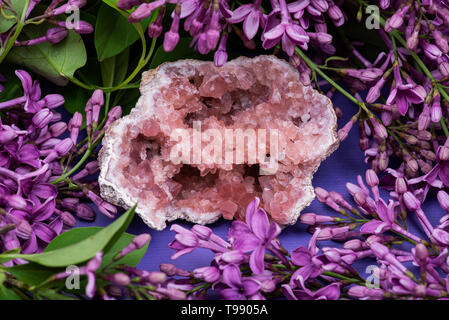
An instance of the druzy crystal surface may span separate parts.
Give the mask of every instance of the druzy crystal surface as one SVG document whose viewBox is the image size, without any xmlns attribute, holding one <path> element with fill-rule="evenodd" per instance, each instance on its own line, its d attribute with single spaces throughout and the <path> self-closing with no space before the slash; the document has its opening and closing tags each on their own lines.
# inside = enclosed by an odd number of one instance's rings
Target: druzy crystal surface
<svg viewBox="0 0 449 320">
<path fill-rule="evenodd" d="M 272 219 L 282 225 L 294 224 L 302 209 L 313 200 L 312 176 L 320 164 L 338 145 L 336 130 L 336 117 L 330 100 L 310 87 L 302 85 L 297 71 L 287 63 L 273 56 L 261 56 L 254 58 L 241 57 L 227 63 L 222 67 L 215 67 L 213 62 L 188 60 L 166 63 L 155 69 L 144 73 L 141 85 L 141 96 L 136 106 L 128 116 L 114 122 L 106 133 L 100 155 L 101 173 L 99 179 L 102 195 L 106 200 L 126 208 L 138 203 L 136 211 L 150 227 L 160 230 L 166 227 L 166 222 L 180 218 L 200 224 L 210 223 L 222 216 L 226 219 L 244 218 L 244 208 L 256 197 L 261 198 L 261 203 Z M 250 134 L 237 141 L 246 132 L 265 132 L 259 129 L 266 129 L 265 144 L 257 142 L 255 146 Z M 277 160 L 275 171 L 265 170 L 269 158 Z M 271 144 L 274 140 L 270 133 L 276 131 L 276 155 L 272 154 Z M 180 154 L 180 149 L 184 151 L 184 158 L 174 162 L 173 154 Z M 243 156 L 237 160 L 238 147 L 243 147 Z M 219 150 L 211 148 L 213 141 L 217 147 L 217 141 L 222 142 Z M 209 135 L 198 135 L 199 131 L 212 133 L 213 138 Z M 231 155 L 232 161 L 226 161 L 225 155 Z M 255 152 L 265 157 L 253 157 Z"/>
</svg>

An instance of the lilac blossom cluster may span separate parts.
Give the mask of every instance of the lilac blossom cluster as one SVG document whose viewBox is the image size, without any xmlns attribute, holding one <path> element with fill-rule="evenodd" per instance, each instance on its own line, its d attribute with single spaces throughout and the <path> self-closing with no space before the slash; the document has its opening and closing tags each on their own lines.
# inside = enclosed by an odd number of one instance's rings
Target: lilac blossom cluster
<svg viewBox="0 0 449 320">
<path fill-rule="evenodd" d="M 234 30 L 247 48 L 254 49 L 256 36 L 260 33 L 263 49 L 270 49 L 280 43 L 283 49 L 289 56 L 293 55 L 296 45 L 306 50 L 310 44 L 327 53 L 332 54 L 336 51 L 332 43 L 332 36 L 327 33 L 327 17 L 335 26 L 341 26 L 345 20 L 342 10 L 331 0 L 300 0 L 288 3 L 284 0 L 272 0 L 268 3 L 260 0 L 255 0 L 250 3 L 241 5 L 231 11 L 229 0 L 214 0 L 210 1 L 202 0 L 159 0 L 150 2 L 138 0 L 119 0 L 117 6 L 122 9 L 127 10 L 134 8 L 128 19 L 132 24 L 138 22 L 157 12 L 157 17 L 148 29 L 148 35 L 152 38 L 159 37 L 163 31 L 162 21 L 167 12 L 166 8 L 167 4 L 176 4 L 171 16 L 172 20 L 170 29 L 165 32 L 163 45 L 166 52 L 172 51 L 176 46 L 180 38 L 180 22 L 184 19 L 184 30 L 190 34 L 193 38 L 191 45 L 203 55 L 215 50 L 215 65 L 220 66 L 227 61 L 226 44 L 229 32 Z M 238 26 L 243 22 L 241 30 Z"/>
<path fill-rule="evenodd" d="M 17 69 L 16 74 L 23 86 L 23 95 L 8 101 L 0 102 L 0 226 L 1 252 L 20 247 L 23 253 L 40 253 L 52 239 L 65 230 L 73 227 L 76 223 L 75 217 L 86 220 L 93 220 L 96 212 L 85 202 L 93 202 L 101 212 L 112 218 L 116 212 L 116 208 L 103 200 L 98 194 L 98 184 L 96 180 L 89 177 L 99 170 L 97 162 L 84 157 L 84 161 L 79 159 L 100 142 L 106 127 L 113 121 L 121 116 L 121 110 L 119 106 L 109 111 L 107 120 L 99 124 L 100 109 L 104 103 L 102 90 L 96 90 L 86 105 L 86 128 L 89 136 L 81 140 L 81 128 L 83 124 L 83 117 L 79 112 L 75 113 L 68 123 L 61 121 L 62 115 L 55 109 L 64 104 L 64 98 L 58 94 L 41 95 L 40 84 L 25 71 Z M 16 259 L 16 263 L 24 262 Z"/>
<path fill-rule="evenodd" d="M 316 192 L 319 200 L 336 211 L 338 215 L 320 215 L 313 213 L 303 213 L 300 217 L 300 222 L 308 226 L 312 236 L 307 247 L 301 246 L 289 252 L 281 244 L 279 237 L 281 229 L 275 222 L 270 222 L 267 214 L 260 206 L 257 198 L 247 206 L 245 221 L 233 221 L 226 240 L 213 233 L 209 227 L 195 224 L 190 230 L 175 224 L 171 228 L 176 234 L 169 247 L 177 251 L 172 255 L 172 260 L 200 248 L 214 253 L 210 265 L 197 268 L 191 271 L 181 269 L 172 264 L 161 264 L 160 271 L 147 271 L 121 265 L 117 265 L 115 277 L 100 271 L 96 277 L 112 281 L 107 285 L 93 293 L 95 275 L 88 276 L 90 265 L 100 266 L 99 262 L 89 262 L 85 272 L 91 284 L 86 289 L 87 295 L 105 299 L 126 295 L 131 298 L 144 299 L 205 299 L 211 291 L 218 293 L 223 300 L 261 300 L 278 297 L 295 300 L 343 299 L 447 299 L 449 295 L 449 231 L 449 214 L 443 214 L 439 224 L 433 227 L 421 207 L 427 190 L 409 187 L 403 177 L 394 172 L 389 178 L 395 185 L 387 203 L 379 195 L 379 179 L 372 169 L 366 171 L 366 184 L 359 175 L 357 184 L 347 183 L 347 189 L 353 198 L 355 205 L 350 204 L 338 193 L 317 188 Z M 414 233 L 407 228 L 405 212 L 413 213 L 422 228 Z M 449 195 L 444 191 L 439 191 L 438 199 L 442 208 L 446 213 L 449 209 Z M 359 271 L 366 263 L 373 267 L 371 279 L 362 277 Z M 337 245 L 318 247 L 317 242 L 335 240 Z M 135 241 L 145 243 L 138 239 L 150 237 L 141 234 Z M 126 249 L 116 257 L 124 256 L 130 250 Z M 91 261 L 100 260 L 100 254 Z"/>
<path fill-rule="evenodd" d="M 447 126 L 449 99 L 448 89 L 449 81 L 449 48 L 447 38 L 449 31 L 449 10 L 443 1 L 380 1 L 381 13 L 381 27 L 376 31 L 385 45 L 385 50 L 378 52 L 375 60 L 371 61 L 361 54 L 364 44 L 356 41 L 347 43 L 348 54 L 352 56 L 352 60 L 365 66 L 357 69 L 337 60 L 328 70 L 335 72 L 347 82 L 354 93 L 353 101 L 359 104 L 360 110 L 339 132 L 340 140 L 344 140 L 353 126 L 357 122 L 360 132 L 359 145 L 372 169 L 378 173 L 385 172 L 398 158 L 400 162 L 397 168 L 412 182 L 427 180 L 434 188 L 433 177 L 440 172 L 441 164 L 445 162 L 446 139 L 449 134 Z M 442 183 L 446 186 L 447 179 L 443 178 Z M 369 5 L 364 1 L 358 1 L 363 5 Z M 335 90 L 327 94 L 331 97 Z M 304 74 L 312 74 L 310 70 Z"/>
<path fill-rule="evenodd" d="M 61 19 L 63 15 L 72 13 L 81 8 L 86 4 L 86 0 L 67 0 L 69 1 L 54 0 L 43 10 L 36 10 L 42 0 L 30 0 L 26 9 L 23 24 L 41 24 L 45 22 L 50 26 L 44 35 L 31 39 L 21 41 L 16 40 L 12 46 L 31 46 L 45 42 L 55 44 L 60 42 L 66 38 L 70 29 L 80 34 L 93 33 L 93 26 L 87 22 L 81 20 L 77 21 L 72 19 L 70 21 Z M 16 8 L 9 0 L 0 1 L 1 11 L 10 14 L 9 19 L 13 20 L 21 18 L 21 12 L 16 12 Z M 17 29 L 17 24 L 12 24 L 10 28 L 3 33 L 0 33 L 0 39 L 1 47 L 5 47 L 7 42 Z"/>
</svg>

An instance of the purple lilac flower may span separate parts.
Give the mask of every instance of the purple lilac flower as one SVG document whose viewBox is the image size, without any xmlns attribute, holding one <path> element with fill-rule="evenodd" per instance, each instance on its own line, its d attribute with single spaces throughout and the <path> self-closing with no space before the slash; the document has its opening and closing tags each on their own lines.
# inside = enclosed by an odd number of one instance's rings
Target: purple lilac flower
<svg viewBox="0 0 449 320">
<path fill-rule="evenodd" d="M 23 253 L 32 253 L 41 252 L 52 239 L 75 224 L 73 214 L 83 219 L 92 220 L 95 214 L 93 210 L 77 198 L 66 197 L 59 191 L 59 187 L 66 187 L 68 182 L 53 183 L 63 172 L 61 164 L 67 165 L 67 170 L 71 170 L 71 164 L 64 161 L 66 155 L 76 152 L 76 145 L 82 120 L 81 114 L 76 113 L 68 125 L 60 120 L 60 115 L 54 109 L 64 103 L 63 97 L 52 93 L 42 98 L 39 83 L 33 80 L 27 72 L 19 69 L 16 74 L 23 84 L 24 96 L 0 103 L 0 107 L 6 115 L 0 122 L 0 208 L 3 213 L 0 220 L 1 224 L 11 224 L 17 226 L 1 236 L 1 250 L 7 250 L 21 246 Z M 91 198 L 106 213 L 110 215 L 116 211 L 115 207 L 103 201 L 97 194 L 98 186 L 87 187 L 92 183 L 88 177 L 96 171 L 94 163 L 81 168 L 76 177 L 82 191 L 78 193 L 77 197 Z M 98 123 L 98 113 L 99 109 L 96 105 L 102 104 L 102 93 L 97 92 L 90 101 L 94 102 L 94 121 Z M 60 137 L 66 135 L 67 129 L 71 136 L 64 139 Z M 18 259 L 15 263 L 22 263 Z"/>
</svg>

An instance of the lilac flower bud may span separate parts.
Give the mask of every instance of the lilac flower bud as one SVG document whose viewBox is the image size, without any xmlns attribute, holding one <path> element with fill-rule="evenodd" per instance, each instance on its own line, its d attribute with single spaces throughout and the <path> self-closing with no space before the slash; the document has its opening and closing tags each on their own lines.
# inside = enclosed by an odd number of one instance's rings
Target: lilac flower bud
<svg viewBox="0 0 449 320">
<path fill-rule="evenodd" d="M 90 99 L 88 100 L 90 101 L 92 105 L 100 105 L 100 106 L 104 105 L 104 95 L 102 90 L 98 89 L 96 89 L 93 93 Z"/>
<path fill-rule="evenodd" d="M 356 251 L 363 249 L 363 244 L 361 240 L 357 239 L 351 239 L 353 240 L 346 241 L 344 244 L 344 249 L 346 249 Z"/>
<path fill-rule="evenodd" d="M 204 31 L 197 36 L 198 38 L 197 45 L 197 49 L 200 54 L 207 54 L 209 51 L 207 44 L 207 35 Z"/>
<path fill-rule="evenodd" d="M 166 52 L 171 52 L 175 48 L 178 43 L 180 38 L 179 33 L 179 25 L 180 19 L 179 14 L 175 14 L 172 23 L 171 27 L 169 31 L 165 33 L 164 38 L 163 47 Z"/>
<path fill-rule="evenodd" d="M 353 197 L 355 202 L 359 207 L 363 207 L 366 203 L 366 201 L 367 199 L 365 194 L 361 192 L 356 192 Z"/>
<path fill-rule="evenodd" d="M 426 261 L 426 260 L 428 256 L 428 252 L 426 247 L 421 243 L 418 243 L 415 248 L 414 253 L 416 257 L 419 261 Z"/>
<path fill-rule="evenodd" d="M 392 112 L 386 111 L 382 111 L 381 114 L 381 119 L 385 126 L 389 126 L 391 124 L 393 120 L 393 116 Z"/>
<path fill-rule="evenodd" d="M 186 294 L 182 291 L 177 289 L 171 288 L 169 289 L 160 287 L 156 289 L 157 294 L 158 293 L 160 293 L 168 297 L 168 299 L 173 300 L 185 300 L 186 298 Z"/>
<path fill-rule="evenodd" d="M 172 264 L 164 263 L 165 264 L 161 264 L 160 267 L 161 272 L 162 272 L 168 275 L 169 276 L 174 276 L 176 273 L 176 266 Z"/>
<path fill-rule="evenodd" d="M 437 156 L 440 161 L 445 161 L 449 160 L 449 147 L 447 147 L 443 145 L 443 146 L 438 147 L 437 154 Z"/>
<path fill-rule="evenodd" d="M 241 251 L 236 250 L 232 250 L 224 253 L 220 256 L 221 260 L 227 263 L 232 264 L 239 264 L 245 261 L 246 257 Z"/>
<path fill-rule="evenodd" d="M 405 193 L 404 193 L 403 197 L 404 203 L 410 211 L 416 211 L 421 205 L 420 201 L 418 200 L 414 194 L 409 191 Z"/>
<path fill-rule="evenodd" d="M 159 37 L 162 33 L 163 29 L 163 25 L 162 24 L 165 11 L 163 6 L 159 11 L 156 19 L 153 23 L 152 22 L 148 28 L 148 34 L 150 38 L 155 38 Z"/>
<path fill-rule="evenodd" d="M 17 194 L 13 194 L 15 195 L 9 195 L 3 196 L 4 198 L 7 202 L 9 206 L 15 209 L 22 210 L 26 208 L 27 204 L 24 198 L 21 196 Z"/>
<path fill-rule="evenodd" d="M 63 134 L 67 129 L 67 124 L 64 122 L 58 122 L 49 127 L 49 131 L 52 137 L 57 137 Z"/>
<path fill-rule="evenodd" d="M 404 178 L 400 177 L 401 178 L 397 178 L 395 182 L 395 190 L 397 194 L 401 195 L 407 192 L 408 190 L 407 184 Z"/>
<path fill-rule="evenodd" d="M 445 191 L 441 190 L 439 192 L 438 190 L 437 197 L 438 201 L 442 209 L 446 211 L 447 212 L 449 212 L 449 196 Z"/>
<path fill-rule="evenodd" d="M 146 233 L 136 236 L 132 241 L 132 242 L 137 250 L 142 248 L 151 241 L 151 235 L 147 233 Z"/>
<path fill-rule="evenodd" d="M 368 169 L 366 172 L 366 181 L 369 186 L 372 187 L 378 186 L 379 183 L 379 179 L 376 173 L 372 169 Z"/>
<path fill-rule="evenodd" d="M 438 46 L 441 51 L 445 54 L 449 53 L 449 45 L 446 36 L 443 35 L 440 30 L 435 29 L 432 31 L 432 35 L 435 40 L 436 45 Z"/>
<path fill-rule="evenodd" d="M 222 37 L 221 38 L 218 50 L 215 52 L 214 56 L 214 60 L 215 66 L 219 67 L 224 65 L 226 62 L 228 58 L 228 53 L 227 55 L 226 49 L 227 33 L 223 33 Z"/>
<path fill-rule="evenodd" d="M 75 112 L 68 124 L 68 129 L 70 133 L 70 138 L 74 144 L 75 144 L 78 138 L 80 127 L 81 129 L 82 121 L 83 119 L 81 114 L 79 112 Z"/>
<path fill-rule="evenodd" d="M 272 279 L 268 279 L 263 281 L 262 281 L 260 285 L 260 290 L 267 293 L 272 292 L 275 290 L 276 290 L 276 281 L 275 281 Z"/>
<path fill-rule="evenodd" d="M 64 39 L 65 39 L 68 34 L 68 31 L 64 28 L 58 27 L 54 27 L 56 28 L 51 28 L 47 31 L 46 36 L 46 38 L 50 43 L 55 44 L 59 43 L 60 42 Z"/>
<path fill-rule="evenodd" d="M 316 187 L 315 189 L 315 193 L 318 200 L 318 201 L 323 202 L 325 202 L 329 195 L 329 193 L 327 191 L 320 187 Z"/>
<path fill-rule="evenodd" d="M 207 267 L 203 267 L 195 269 L 193 271 L 195 277 L 203 280 L 207 282 L 212 283 L 218 281 L 220 278 L 220 272 L 216 267 L 212 266 L 205 266 Z"/>
<path fill-rule="evenodd" d="M 319 215 L 312 213 L 305 213 L 300 215 L 300 222 L 307 225 L 314 225 L 318 223 L 330 222 L 334 222 L 336 220 L 335 217 L 320 215 Z"/>
<path fill-rule="evenodd" d="M 105 201 L 99 196 L 90 190 L 87 193 L 87 197 L 93 201 L 97 206 L 100 211 L 101 212 L 107 216 L 111 218 L 113 218 L 115 213 L 117 212 L 117 211 L 116 207 L 109 203 Z"/>
<path fill-rule="evenodd" d="M 363 286 L 352 286 L 348 291 L 348 295 L 358 298 L 376 298 L 380 299 L 383 297 L 384 291 L 381 289 L 374 288 L 370 289 Z"/>
<path fill-rule="evenodd" d="M 127 286 L 131 281 L 128 275 L 122 272 L 118 272 L 116 273 L 111 275 L 107 277 L 106 278 L 106 279 L 115 285 L 120 286 Z"/>
<path fill-rule="evenodd" d="M 374 130 L 375 135 L 380 141 L 385 140 L 388 136 L 388 134 L 386 128 L 374 118 L 371 118 L 370 120 Z"/>
<path fill-rule="evenodd" d="M 161 2 L 160 0 L 149 3 L 145 3 L 141 4 L 138 8 L 129 15 L 128 20 L 131 23 L 136 23 L 148 17 L 153 13 L 151 12 L 159 6 L 165 3 L 165 1 L 161 1 L 164 3 L 159 3 Z M 126 8 L 129 4 L 124 5 Z"/>
<path fill-rule="evenodd" d="M 175 276 L 173 275 L 179 276 L 186 277 L 190 276 L 190 273 L 188 271 L 178 268 L 172 264 L 161 264 L 160 267 L 161 272 L 165 273 L 169 276 Z"/>
<path fill-rule="evenodd" d="M 419 29 L 415 28 L 411 34 L 407 39 L 407 43 L 406 41 L 407 47 L 411 50 L 415 50 L 417 47 L 419 43 Z"/>
<path fill-rule="evenodd" d="M 151 271 L 153 272 L 149 272 L 145 277 L 145 280 L 150 282 L 151 283 L 156 285 L 165 283 L 167 278 L 167 274 L 162 272 L 155 271 Z"/>
<path fill-rule="evenodd" d="M 394 29 L 396 29 L 400 28 L 403 24 L 404 20 L 404 17 L 411 6 L 407 5 L 402 8 L 396 11 L 386 22 L 385 26 L 385 30 L 386 32 L 390 32 Z"/>
<path fill-rule="evenodd" d="M 322 45 L 326 44 L 330 44 L 332 41 L 332 36 L 327 33 L 321 32 L 307 32 L 307 37 L 308 35 L 310 39 L 315 41 Z"/>
<path fill-rule="evenodd" d="M 67 138 L 63 140 L 55 146 L 55 150 L 58 155 L 59 156 L 61 157 L 68 153 L 73 147 L 74 145 L 73 141 L 69 138 Z"/>
<path fill-rule="evenodd" d="M 439 59 L 437 61 L 438 65 L 438 69 L 444 78 L 445 77 L 449 77 L 449 63 L 448 59 L 437 58 Z"/>
<path fill-rule="evenodd" d="M 117 3 L 117 7 L 123 10 L 128 10 L 132 8 L 137 5 L 141 4 L 144 1 L 142 0 L 119 0 Z"/>
<path fill-rule="evenodd" d="M 370 82 L 374 81 L 378 79 L 382 76 L 383 72 L 384 71 L 378 68 L 368 68 L 366 69 L 357 70 L 355 69 L 346 69 L 345 71 L 349 76 L 357 78 L 365 82 Z"/>
<path fill-rule="evenodd" d="M 95 219 L 95 213 L 93 209 L 92 208 L 85 204 L 79 204 L 76 208 L 76 213 L 77 217 L 83 220 L 92 221 Z"/>
<path fill-rule="evenodd" d="M 64 198 L 61 202 L 61 206 L 64 208 L 74 211 L 76 211 L 77 207 L 79 203 L 79 199 L 77 198 L 72 198 L 66 197 L 68 198 Z"/>
<path fill-rule="evenodd" d="M 323 241 L 324 240 L 329 240 L 333 239 L 333 238 L 345 233 L 350 230 L 350 227 L 349 226 L 346 226 L 342 227 L 329 227 L 322 229 L 318 235 L 317 240 Z"/>
<path fill-rule="evenodd" d="M 64 104 L 65 101 L 63 96 L 62 96 L 58 94 L 48 94 L 50 95 L 46 95 L 42 100 L 44 104 L 47 108 L 52 109 L 56 108 Z"/>
<path fill-rule="evenodd" d="M 423 40 L 420 41 L 420 46 L 422 47 L 425 54 L 428 58 L 435 61 L 442 56 L 442 53 L 440 49 L 435 45 L 429 43 Z"/>
<path fill-rule="evenodd" d="M 33 232 L 33 229 L 28 222 L 24 219 L 21 219 L 16 225 L 16 235 L 21 238 L 26 240 L 30 238 Z"/>
<path fill-rule="evenodd" d="M 175 235 L 175 240 L 176 240 L 181 244 L 184 246 L 189 247 L 197 247 L 198 245 L 198 239 L 194 234 L 188 233 L 179 233 Z"/>
<path fill-rule="evenodd" d="M 385 75 L 372 87 L 371 87 L 367 95 L 366 100 L 369 103 L 374 103 L 380 96 L 380 91 L 383 87 L 386 81 L 385 79 L 386 77 Z"/>
<path fill-rule="evenodd" d="M 337 27 L 341 26 L 344 22 L 344 18 L 343 14 L 341 10 L 337 5 L 333 4 L 331 4 L 327 12 L 329 16 Z"/>
<path fill-rule="evenodd" d="M 346 123 L 344 127 L 339 130 L 338 131 L 338 136 L 340 141 L 344 141 L 347 137 L 354 124 L 354 122 L 352 118 L 351 120 Z"/>
<path fill-rule="evenodd" d="M 444 230 L 439 228 L 435 228 L 432 233 L 432 235 L 436 241 L 446 246 L 449 245 L 449 233 Z"/>
<path fill-rule="evenodd" d="M 211 229 L 205 226 L 201 225 L 194 225 L 191 229 L 191 231 L 197 235 L 200 239 L 205 240 L 209 240 L 209 239 L 213 232 Z"/>
<path fill-rule="evenodd" d="M 85 21 L 80 21 L 77 23 L 75 23 L 73 29 L 76 33 L 81 34 L 89 34 L 93 32 L 94 30 L 93 26 L 89 23 Z"/>
<path fill-rule="evenodd" d="M 207 46 L 209 50 L 213 50 L 216 48 L 218 41 L 220 37 L 219 25 L 218 21 L 219 17 L 219 13 L 218 9 L 213 11 L 209 29 L 207 32 Z"/>
<path fill-rule="evenodd" d="M 122 114 L 122 110 L 120 106 L 117 106 L 115 107 L 109 111 L 107 120 L 105 124 L 105 127 L 108 127 L 111 123 L 120 118 Z"/>
<path fill-rule="evenodd" d="M 325 0 L 312 0 L 310 1 L 313 7 L 317 9 L 317 10 L 321 12 L 325 12 L 329 9 L 329 5 L 327 1 Z"/>
<path fill-rule="evenodd" d="M 65 226 L 69 228 L 73 228 L 76 224 L 76 220 L 71 213 L 65 211 L 61 213 L 62 220 L 64 225 Z"/>
<path fill-rule="evenodd" d="M 32 119 L 32 122 L 34 126 L 41 129 L 47 126 L 51 121 L 53 117 L 53 115 L 50 109 L 45 108 L 43 109 L 42 109 L 35 114 Z"/>
<path fill-rule="evenodd" d="M 442 116 L 442 112 L 440 100 L 440 95 L 437 93 L 434 97 L 432 105 L 430 111 L 431 121 L 435 123 L 438 123 L 440 120 Z"/>
</svg>

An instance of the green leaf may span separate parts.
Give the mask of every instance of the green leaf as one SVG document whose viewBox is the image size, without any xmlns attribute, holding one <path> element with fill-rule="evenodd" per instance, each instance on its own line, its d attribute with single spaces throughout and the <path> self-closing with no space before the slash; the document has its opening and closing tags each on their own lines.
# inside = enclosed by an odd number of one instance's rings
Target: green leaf
<svg viewBox="0 0 449 320">
<path fill-rule="evenodd" d="M 74 298 L 66 295 L 64 295 L 59 293 L 54 290 L 48 289 L 43 289 L 45 290 L 40 290 L 38 291 L 38 295 L 51 300 L 78 300 Z"/>
<path fill-rule="evenodd" d="M 45 267 L 35 263 L 26 263 L 28 264 L 16 265 L 12 267 L 6 268 L 6 271 L 13 275 L 17 279 L 26 283 L 30 285 L 38 285 L 45 281 L 51 276 L 65 270 L 60 268 L 53 268 Z"/>
<path fill-rule="evenodd" d="M 14 291 L 11 289 L 7 288 L 3 285 L 0 285 L 0 300 L 22 300 L 20 296 Z"/>
<path fill-rule="evenodd" d="M 97 252 L 102 251 L 106 254 L 125 231 L 132 219 L 135 211 L 135 206 L 125 213 L 106 228 L 105 228 L 91 236 L 78 242 L 56 250 L 48 251 L 38 254 L 0 254 L 0 258 L 21 258 L 31 262 L 34 262 L 44 266 L 53 267 L 62 267 L 64 266 L 80 264 L 92 258 Z"/>
<path fill-rule="evenodd" d="M 2 15 L 0 13 L 0 33 L 3 33 L 7 31 L 17 22 L 16 18 L 11 19 L 7 19 Z M 14 9 L 19 16 L 19 18 L 24 8 L 26 2 L 22 0 L 10 0 L 11 3 Z M 8 16 L 15 16 L 14 12 L 13 12 L 9 10 L 5 10 L 5 14 Z"/>
<path fill-rule="evenodd" d="M 127 48 L 119 54 L 109 58 L 105 59 L 100 63 L 102 79 L 104 86 L 109 87 L 118 85 L 125 79 L 127 72 L 128 68 L 129 56 L 129 48 Z"/>
<path fill-rule="evenodd" d="M 128 22 L 126 18 L 108 5 L 102 5 L 98 13 L 95 30 L 94 40 L 99 62 L 111 57 L 112 57 L 120 53 L 139 39 L 139 35 L 134 27 Z"/>
<path fill-rule="evenodd" d="M 27 67 L 58 85 L 63 85 L 67 84 L 68 78 L 72 78 L 76 70 L 85 65 L 87 58 L 86 50 L 81 36 L 72 30 L 69 30 L 68 35 L 64 40 L 57 44 L 52 44 L 47 42 L 28 47 L 16 47 L 11 50 L 7 58 L 10 62 Z M 28 25 L 22 32 L 29 40 L 40 36 L 45 33 L 45 25 Z"/>
<path fill-rule="evenodd" d="M 165 62 L 174 61 L 181 59 L 190 59 L 209 60 L 213 59 L 213 54 L 202 55 L 194 51 L 189 45 L 193 38 L 187 37 L 185 38 L 181 38 L 178 44 L 174 50 L 168 53 L 164 51 L 163 46 L 164 45 L 160 45 L 156 51 L 151 61 L 149 69 L 153 69 Z"/>
<path fill-rule="evenodd" d="M 44 252 L 56 250 L 66 247 L 75 242 L 92 236 L 104 229 L 100 227 L 83 227 L 81 228 L 76 228 L 63 233 L 57 237 L 49 244 Z M 103 257 L 102 266 L 109 264 L 115 256 L 115 255 L 132 242 L 135 237 L 135 235 L 123 233 L 120 238 L 116 241 L 107 254 Z M 138 250 L 133 251 L 115 264 L 119 263 L 131 266 L 137 266 L 147 250 L 147 246 L 146 246 Z"/>
</svg>

